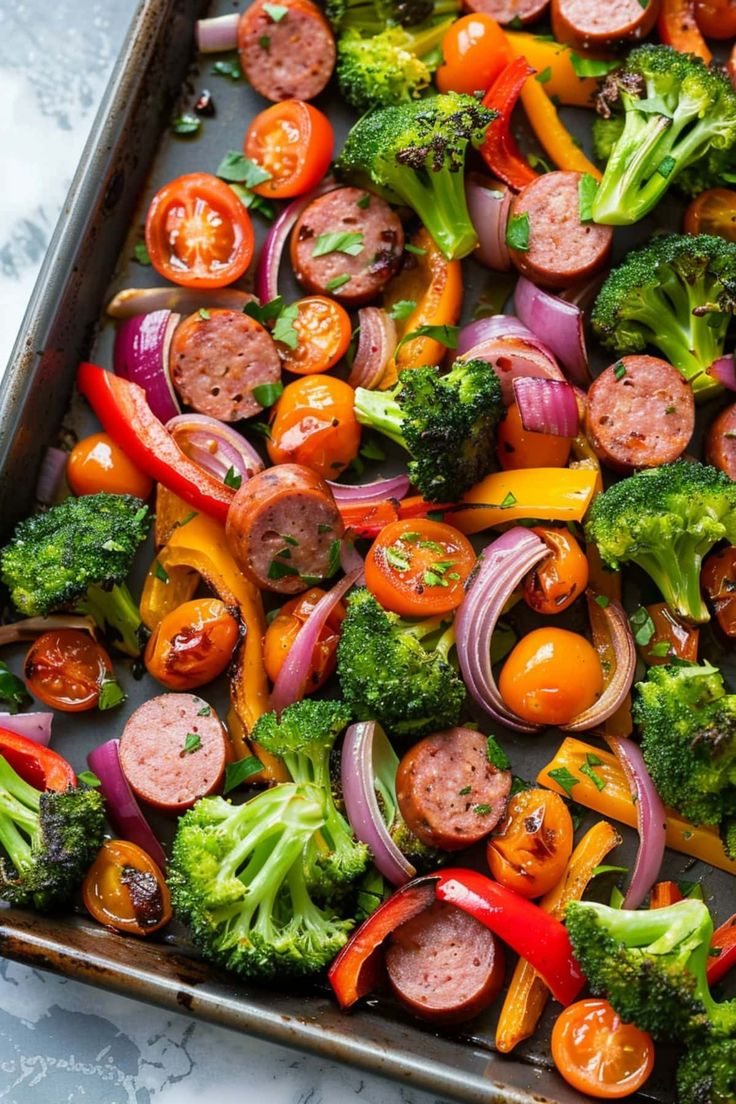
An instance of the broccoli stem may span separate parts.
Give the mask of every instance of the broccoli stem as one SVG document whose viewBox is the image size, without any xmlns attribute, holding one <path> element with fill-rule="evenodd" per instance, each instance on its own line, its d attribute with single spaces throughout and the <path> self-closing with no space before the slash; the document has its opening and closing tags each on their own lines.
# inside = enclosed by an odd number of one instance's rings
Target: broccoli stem
<svg viewBox="0 0 736 1104">
<path fill-rule="evenodd" d="M 449 259 L 461 259 L 473 251 L 478 240 L 467 210 L 463 172 L 461 166 L 454 170 L 445 165 L 440 171 L 417 170 L 413 174 L 405 176 L 403 182 L 406 201 L 414 210 L 441 251 Z"/>
<path fill-rule="evenodd" d="M 678 542 L 664 560 L 652 554 L 637 554 L 633 559 L 656 583 L 670 608 L 687 620 L 701 623 L 709 620 L 709 614 L 701 593 L 700 584 L 700 572 L 702 557 L 693 543 Z"/>
<path fill-rule="evenodd" d="M 15 811 L 6 809 L 4 800 L 0 799 L 0 844 L 7 854 L 16 872 L 20 874 L 30 866 L 32 854 L 32 843 L 22 835 L 17 826 Z M 32 831 L 29 827 L 28 833 L 32 838 Z"/>
<path fill-rule="evenodd" d="M 401 430 L 403 418 L 400 406 L 396 399 L 398 388 L 387 391 L 374 391 L 363 388 L 356 389 L 354 409 L 356 418 L 359 423 L 380 432 L 398 445 L 406 449 L 406 445 Z"/>
<path fill-rule="evenodd" d="M 592 210 L 594 222 L 612 225 L 628 225 L 639 220 L 668 187 L 668 178 L 657 173 L 656 168 L 663 158 L 654 155 L 665 131 L 671 126 L 671 120 L 665 115 L 643 115 L 633 107 L 627 106 L 623 131 L 615 144 L 593 201 Z M 650 194 L 641 188 L 641 183 L 648 178 L 647 184 L 655 184 Z"/>
<path fill-rule="evenodd" d="M 77 611 L 91 616 L 100 629 L 104 632 L 111 631 L 113 644 L 120 651 L 134 658 L 140 655 L 145 637 L 145 630 L 141 620 L 139 609 L 128 588 L 127 583 L 113 585 L 109 590 L 98 584 L 89 587 L 84 598 L 76 606 Z"/>
</svg>

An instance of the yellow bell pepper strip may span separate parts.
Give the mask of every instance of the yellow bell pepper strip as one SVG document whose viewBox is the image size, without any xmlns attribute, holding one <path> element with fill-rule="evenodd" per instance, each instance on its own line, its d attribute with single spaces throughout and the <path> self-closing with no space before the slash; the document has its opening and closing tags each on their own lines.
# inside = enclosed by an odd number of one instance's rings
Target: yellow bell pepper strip
<svg viewBox="0 0 736 1104">
<path fill-rule="evenodd" d="M 637 824 L 636 808 L 622 769 L 612 753 L 569 737 L 562 742 L 554 759 L 541 770 L 537 778 L 537 783 L 564 795 L 604 816 L 633 827 Z M 713 828 L 694 825 L 674 811 L 667 808 L 667 847 L 700 860 L 732 874 L 736 874 L 736 861 L 728 859 L 719 835 Z M 592 769 L 603 787 L 599 789 L 594 780 L 589 777 L 591 770 L 586 759 L 589 755 L 595 757 L 595 765 Z M 584 766 L 589 770 L 587 774 L 579 771 Z"/>
<path fill-rule="evenodd" d="M 245 578 L 227 548 L 224 528 L 217 522 L 203 514 L 199 514 L 186 523 L 175 528 L 166 546 L 159 552 L 158 561 L 162 569 L 170 576 L 175 569 L 186 568 L 195 570 L 226 606 L 237 609 L 245 630 L 245 637 L 230 676 L 230 689 L 232 706 L 242 726 L 231 735 L 235 750 L 250 754 L 242 738 L 243 732 L 249 733 L 260 716 L 269 709 L 269 686 L 263 662 L 262 643 L 266 626 L 260 591 Z M 280 760 L 254 744 L 253 751 L 264 765 L 264 772 L 250 777 L 252 781 L 288 781 L 288 774 Z"/>
<path fill-rule="evenodd" d="M 589 161 L 562 123 L 555 107 L 542 85 L 532 76 L 526 82 L 521 92 L 520 98 L 529 121 L 540 143 L 556 166 L 560 169 L 590 174 L 598 181 L 603 176 L 596 166 Z"/>
<path fill-rule="evenodd" d="M 496 1031 L 496 1048 L 502 1053 L 508 1053 L 523 1040 L 533 1036 L 549 996 L 549 989 L 540 976 L 526 960 L 520 958 L 517 963 L 501 1010 Z M 555 918 L 563 921 L 566 906 L 571 900 L 580 901 L 596 868 L 610 851 L 623 841 L 616 831 L 607 821 L 601 821 L 588 830 L 573 851 L 565 872 L 557 885 L 538 901 L 540 908 Z"/>
<path fill-rule="evenodd" d="M 461 502 L 446 511 L 445 520 L 466 534 L 474 534 L 492 527 L 523 519 L 534 519 L 542 521 L 582 521 L 595 492 L 597 474 L 589 469 L 541 468 L 530 468 L 491 473 L 463 495 Z"/>
<path fill-rule="evenodd" d="M 463 287 L 461 261 L 446 259 L 424 227 L 413 236 L 401 273 L 390 282 L 384 295 L 384 308 L 390 312 L 400 303 L 414 303 L 416 307 L 405 317 L 396 319 L 398 341 L 425 326 L 456 325 L 459 319 L 462 305 Z M 394 387 L 400 372 L 407 368 L 439 364 L 445 356 L 446 346 L 428 336 L 420 336 L 404 343 L 389 363 L 380 385 L 383 390 Z"/>
<path fill-rule="evenodd" d="M 156 488 L 154 540 L 156 548 L 160 548 L 167 543 L 174 529 L 179 525 L 193 518 L 197 512 L 175 493 L 159 483 Z"/>
<path fill-rule="evenodd" d="M 157 556 L 149 567 L 140 601 L 140 612 L 141 620 L 151 632 L 155 630 L 166 615 L 194 597 L 200 582 L 200 577 L 197 572 L 187 566 L 176 567 L 170 566 L 168 570 L 164 569 Z"/>
<path fill-rule="evenodd" d="M 569 46 L 525 32 L 507 32 L 506 37 L 513 56 L 523 56 L 536 71 L 538 80 L 547 95 L 562 104 L 592 108 L 594 96 L 598 89 L 598 81 L 591 77 L 578 77 L 571 60 L 572 51 Z"/>
</svg>

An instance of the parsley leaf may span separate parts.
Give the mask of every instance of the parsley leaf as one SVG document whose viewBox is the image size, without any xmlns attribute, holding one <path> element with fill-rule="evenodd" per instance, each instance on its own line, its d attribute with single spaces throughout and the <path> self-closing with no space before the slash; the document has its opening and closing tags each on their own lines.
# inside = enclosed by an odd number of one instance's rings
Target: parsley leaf
<svg viewBox="0 0 736 1104">
<path fill-rule="evenodd" d="M 579 783 L 579 779 L 569 771 L 567 767 L 553 768 L 548 773 L 549 778 L 555 781 L 568 796 L 571 796 L 573 787 Z"/>
<path fill-rule="evenodd" d="M 362 232 L 338 232 L 325 233 L 318 236 L 312 250 L 312 257 L 320 257 L 335 252 L 339 252 L 352 256 L 358 256 L 364 249 L 364 236 Z"/>
<path fill-rule="evenodd" d="M 210 716 L 212 712 L 211 706 L 205 703 L 200 709 L 197 713 L 197 716 L 201 716 L 203 717 Z"/>
<path fill-rule="evenodd" d="M 298 306 L 295 302 L 281 311 L 277 319 L 272 332 L 273 339 L 282 343 L 292 350 L 296 349 L 298 342 L 298 335 L 294 323 L 298 317 L 299 311 Z"/>
<path fill-rule="evenodd" d="M 155 577 L 167 585 L 169 581 L 169 576 L 166 570 L 160 562 L 156 560 L 156 564 L 154 570 Z"/>
<path fill-rule="evenodd" d="M 422 256 L 426 254 L 427 250 L 425 248 L 414 245 L 411 243 L 405 243 L 404 248 L 405 251 L 418 256 Z"/>
<path fill-rule="evenodd" d="M 100 780 L 92 771 L 87 770 L 80 772 L 77 776 L 78 780 L 93 788 L 98 788 L 101 784 Z"/>
<path fill-rule="evenodd" d="M 243 75 L 241 67 L 237 58 L 218 60 L 212 65 L 212 74 L 224 76 L 233 81 L 237 81 L 241 79 Z"/>
<path fill-rule="evenodd" d="M 248 756 L 226 766 L 223 791 L 226 795 L 249 778 L 263 770 L 263 764 L 256 756 Z"/>
<path fill-rule="evenodd" d="M 416 308 L 417 304 L 416 300 L 399 300 L 390 308 L 389 315 L 394 321 L 402 321 L 409 317 Z"/>
<path fill-rule="evenodd" d="M 552 76 L 552 71 L 550 65 L 543 70 L 535 75 L 535 80 L 538 82 L 543 84 L 549 82 Z"/>
<path fill-rule="evenodd" d="M 248 188 L 252 188 L 270 179 L 272 175 L 255 162 L 237 150 L 228 150 L 215 171 L 217 176 L 229 183 L 233 182 L 243 184 Z"/>
<path fill-rule="evenodd" d="M 278 23 L 285 17 L 288 11 L 288 8 L 282 5 L 271 3 L 263 3 L 263 9 L 268 15 L 272 22 Z"/>
<path fill-rule="evenodd" d="M 487 736 L 487 758 L 489 762 L 499 770 L 503 771 L 509 769 L 511 764 L 507 754 L 492 735 Z"/>
<path fill-rule="evenodd" d="M 226 473 L 223 481 L 225 485 L 235 490 L 239 489 L 242 483 L 242 476 L 236 472 L 233 466 L 230 466 Z"/>
<path fill-rule="evenodd" d="M 610 599 L 605 595 L 600 594 L 595 596 L 595 601 L 598 606 L 603 609 L 606 609 L 610 603 Z"/>
<path fill-rule="evenodd" d="M 173 119 L 171 126 L 171 130 L 175 135 L 188 137 L 197 134 L 201 128 L 201 121 L 197 116 L 187 113 L 185 113 Z"/>
<path fill-rule="evenodd" d="M 120 684 L 113 678 L 105 678 L 101 686 L 98 702 L 98 710 L 105 711 L 116 707 L 124 701 L 126 696 Z"/>
<path fill-rule="evenodd" d="M 417 337 L 428 337 L 451 349 L 457 349 L 459 327 L 454 325 L 442 324 L 438 325 L 422 325 L 404 336 L 397 346 L 395 353 L 407 342 Z"/>
<path fill-rule="evenodd" d="M 188 754 L 192 754 L 200 750 L 202 746 L 202 743 L 199 734 L 190 732 L 186 734 L 186 735 L 183 747 L 180 753 L 180 758 Z"/>
<path fill-rule="evenodd" d="M 137 263 L 146 266 L 150 266 L 152 263 L 145 242 L 137 242 L 134 248 L 134 258 Z"/>
<path fill-rule="evenodd" d="M 273 406 L 283 392 L 283 384 L 279 381 L 276 382 L 258 385 L 252 389 L 252 394 L 254 398 L 262 407 L 267 408 Z"/>
<path fill-rule="evenodd" d="M 652 656 L 662 658 L 669 655 L 672 647 L 670 641 L 659 641 L 650 646 L 649 652 Z"/>
<path fill-rule="evenodd" d="M 581 56 L 570 50 L 569 56 L 572 66 L 578 78 L 595 77 L 603 76 L 620 66 L 621 62 L 618 60 L 600 60 Z"/>
<path fill-rule="evenodd" d="M 279 580 L 287 576 L 293 576 L 298 575 L 298 571 L 292 565 L 273 559 L 270 565 L 267 574 L 269 579 L 274 580 Z"/>
<path fill-rule="evenodd" d="M 640 607 L 630 616 L 630 623 L 636 643 L 642 646 L 648 645 L 655 633 L 655 626 L 649 613 L 645 607 Z"/>
<path fill-rule="evenodd" d="M 326 282 L 325 286 L 327 291 L 335 291 L 349 282 L 351 278 L 350 274 L 346 273 L 339 275 L 332 278 Z"/>
<path fill-rule="evenodd" d="M 519 251 L 528 251 L 529 247 L 529 235 L 530 233 L 528 213 L 525 212 L 518 215 L 514 215 L 509 218 L 506 231 L 506 243 L 508 247 Z"/>
<path fill-rule="evenodd" d="M 330 544 L 328 563 L 327 567 L 326 578 L 331 578 L 339 568 L 340 564 L 341 541 L 338 537 Z"/>
</svg>

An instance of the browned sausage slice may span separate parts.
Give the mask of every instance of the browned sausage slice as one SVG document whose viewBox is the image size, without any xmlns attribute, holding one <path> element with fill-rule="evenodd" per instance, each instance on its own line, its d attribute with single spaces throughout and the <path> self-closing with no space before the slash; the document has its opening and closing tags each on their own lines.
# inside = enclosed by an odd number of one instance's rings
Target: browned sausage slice
<svg viewBox="0 0 736 1104">
<path fill-rule="evenodd" d="M 736 403 L 725 408 L 715 419 L 708 428 L 705 446 L 705 458 L 707 462 L 715 466 L 729 476 L 732 480 L 736 480 Z"/>
<path fill-rule="evenodd" d="M 493 934 L 473 917 L 451 904 L 437 902 L 397 928 L 391 937 L 385 956 L 390 983 L 397 998 L 416 1016 L 440 1024 L 460 1023 L 473 1017 L 490 1006 L 499 994 L 504 978 L 503 953 Z"/>
<path fill-rule="evenodd" d="M 411 748 L 402 759 L 397 772 L 396 784 L 399 807 L 409 827 L 427 845 L 450 851 L 463 849 L 480 840 L 495 828 L 504 813 L 511 786 L 511 772 L 498 770 L 489 760 L 487 737 L 474 730 L 456 727 L 424 738 Z"/>
<path fill-rule="evenodd" d="M 291 240 L 291 259 L 296 277 L 311 293 L 331 295 L 348 305 L 360 304 L 376 297 L 399 266 L 404 246 L 404 233 L 401 221 L 384 200 L 361 188 L 345 187 L 330 192 L 314 200 L 301 215 L 294 228 Z"/>
<path fill-rule="evenodd" d="M 606 48 L 625 41 L 637 41 L 648 35 L 655 23 L 659 12 L 660 0 L 649 0 L 643 4 L 637 0 L 552 0 L 551 15 L 553 33 L 557 40 L 578 48 Z"/>
<path fill-rule="evenodd" d="M 692 389 L 676 369 L 664 360 L 644 355 L 625 356 L 600 374 L 589 389 L 586 413 L 586 433 L 597 455 L 604 464 L 616 471 L 628 472 L 634 469 L 656 467 L 674 460 L 683 453 L 693 433 L 695 422 L 695 405 Z"/>
<path fill-rule="evenodd" d="M 227 516 L 226 535 L 231 551 L 241 569 L 253 583 L 262 589 L 291 594 L 300 593 L 334 571 L 335 543 L 344 535 L 344 526 L 330 489 L 321 477 L 306 467 L 294 464 L 281 464 L 265 470 L 244 483 L 235 495 Z"/>
<path fill-rule="evenodd" d="M 336 53 L 334 37 L 327 21 L 318 7 L 309 0 L 279 0 L 278 4 L 269 4 L 267 0 L 255 0 L 241 16 L 238 26 L 238 47 L 242 68 L 252 87 L 266 98 L 275 102 L 287 99 L 312 100 L 326 87 L 334 68 Z"/>
<path fill-rule="evenodd" d="M 252 393 L 255 387 L 280 381 L 281 362 L 274 342 L 267 330 L 243 312 L 221 309 L 191 314 L 175 331 L 171 345 L 170 368 L 173 385 L 182 402 L 199 412 L 225 422 L 233 422 L 255 415 L 263 409 Z"/>
<path fill-rule="evenodd" d="M 580 221 L 579 183 L 583 174 L 570 171 L 555 171 L 543 175 L 526 186 L 513 200 L 510 209 L 510 220 L 528 218 L 528 250 L 510 249 L 511 258 L 516 267 L 536 284 L 551 288 L 563 288 L 587 278 L 604 265 L 610 252 L 613 238 L 613 227 Z"/>
<path fill-rule="evenodd" d="M 466 12 L 487 14 L 503 25 L 520 23 L 524 25 L 537 21 L 544 15 L 550 0 L 463 0 L 463 7 Z"/>
<path fill-rule="evenodd" d="M 135 794 L 150 805 L 172 812 L 180 812 L 194 804 L 197 799 L 218 790 L 229 753 L 226 733 L 214 710 L 201 697 L 186 693 L 167 693 L 144 702 L 129 718 L 120 740 L 119 753 L 122 770 Z"/>
</svg>

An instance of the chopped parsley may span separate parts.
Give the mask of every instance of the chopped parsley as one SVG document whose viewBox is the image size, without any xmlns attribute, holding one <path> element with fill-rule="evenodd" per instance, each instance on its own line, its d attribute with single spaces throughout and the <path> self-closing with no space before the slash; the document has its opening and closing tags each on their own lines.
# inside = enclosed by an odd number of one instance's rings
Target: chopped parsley
<svg viewBox="0 0 736 1104">
<path fill-rule="evenodd" d="M 614 366 L 613 370 L 615 379 L 618 381 L 622 380 L 627 374 L 627 370 L 625 364 L 619 360 Z"/>
<path fill-rule="evenodd" d="M 409 317 L 416 308 L 417 304 L 416 300 L 398 300 L 391 308 L 389 312 L 390 317 L 396 321 L 402 321 Z"/>
<path fill-rule="evenodd" d="M 567 767 L 552 768 L 548 773 L 548 777 L 557 783 L 564 792 L 570 797 L 574 786 L 579 785 L 579 779 L 569 771 Z"/>
<path fill-rule="evenodd" d="M 213 74 L 223 76 L 233 81 L 237 81 L 242 79 L 243 75 L 241 67 L 238 60 L 234 57 L 230 59 L 217 60 L 213 65 L 211 70 Z"/>
<path fill-rule="evenodd" d="M 580 178 L 578 184 L 579 216 L 581 222 L 583 223 L 591 221 L 593 217 L 592 208 L 598 188 L 598 184 L 594 177 L 588 173 L 584 173 Z"/>
<path fill-rule="evenodd" d="M 465 796 L 471 793 L 472 789 L 471 785 L 467 785 L 457 792 L 459 796 Z"/>
<path fill-rule="evenodd" d="M 640 607 L 630 616 L 630 623 L 634 636 L 635 642 L 641 646 L 645 646 L 649 644 L 655 634 L 655 627 L 652 619 L 649 613 L 645 607 Z"/>
<path fill-rule="evenodd" d="M 200 709 L 197 714 L 197 716 L 204 717 L 210 716 L 212 712 L 211 706 L 205 703 Z"/>
<path fill-rule="evenodd" d="M 223 793 L 226 794 L 230 792 L 249 778 L 259 773 L 263 770 L 263 764 L 256 756 L 248 756 L 226 766 Z"/>
<path fill-rule="evenodd" d="M 503 771 L 509 769 L 511 764 L 507 754 L 492 735 L 487 736 L 487 747 L 486 752 L 488 761 L 499 770 Z"/>
<path fill-rule="evenodd" d="M 282 5 L 270 3 L 263 3 L 263 9 L 268 15 L 272 22 L 277 23 L 281 21 L 286 15 L 288 11 L 288 8 Z"/>
<path fill-rule="evenodd" d="M 595 596 L 595 601 L 598 606 L 603 609 L 606 609 L 610 603 L 610 599 L 605 595 L 600 594 Z"/>
<path fill-rule="evenodd" d="M 191 754 L 193 754 L 201 749 L 202 743 L 199 734 L 190 732 L 186 734 L 186 735 L 183 747 L 180 756 Z"/>
<path fill-rule="evenodd" d="M 473 812 L 480 816 L 485 816 L 489 814 L 493 807 L 489 804 L 481 803 L 483 804 L 478 804 L 473 807 Z"/>
<path fill-rule="evenodd" d="M 99 788 L 101 784 L 100 780 L 92 771 L 86 770 L 81 772 L 77 775 L 78 780 L 93 788 Z"/>
<path fill-rule="evenodd" d="M 362 232 L 338 231 L 318 235 L 312 250 L 312 257 L 319 257 L 335 252 L 339 252 L 352 256 L 358 256 L 364 249 L 364 236 Z"/>
<path fill-rule="evenodd" d="M 521 214 L 511 216 L 508 222 L 506 232 L 506 243 L 508 247 L 520 251 L 528 251 L 530 234 L 529 219 L 529 215 L 525 212 Z"/>
<path fill-rule="evenodd" d="M 409 571 L 410 563 L 408 558 L 402 549 L 400 543 L 397 542 L 387 548 L 385 554 L 387 563 L 399 572 Z"/>
<path fill-rule="evenodd" d="M 201 320 L 210 320 L 211 316 L 209 311 L 205 308 L 199 308 L 198 315 Z"/>
<path fill-rule="evenodd" d="M 421 325 L 415 330 L 408 333 L 402 338 L 397 347 L 395 353 L 407 342 L 419 337 L 428 337 L 451 349 L 457 348 L 459 327 L 455 325 L 445 324 L 438 325 Z"/>
<path fill-rule="evenodd" d="M 349 282 L 351 278 L 350 274 L 345 273 L 334 277 L 327 281 L 325 286 L 328 291 L 335 291 Z"/>
<path fill-rule="evenodd" d="M 154 571 L 155 577 L 167 585 L 169 581 L 169 575 L 161 563 L 157 559 Z"/>
<path fill-rule="evenodd" d="M 259 385 L 252 389 L 252 394 L 254 398 L 262 407 L 267 408 L 272 406 L 278 400 L 284 389 L 281 381 Z"/>
<path fill-rule="evenodd" d="M 198 133 L 201 128 L 201 119 L 194 115 L 187 113 L 175 117 L 171 124 L 171 130 L 175 135 L 189 137 Z"/>
<path fill-rule="evenodd" d="M 404 248 L 405 251 L 418 256 L 422 256 L 426 254 L 427 250 L 425 248 L 414 245 L 411 243 L 405 243 Z"/>
<path fill-rule="evenodd" d="M 295 576 L 299 574 L 296 568 L 289 564 L 273 559 L 270 564 L 267 575 L 270 580 L 279 580 L 289 576 Z"/>
<path fill-rule="evenodd" d="M 146 266 L 150 266 L 152 263 L 145 242 L 137 242 L 134 248 L 134 258 L 137 263 Z"/>
<path fill-rule="evenodd" d="M 236 472 L 233 466 L 230 466 L 226 473 L 223 481 L 226 486 L 236 490 L 240 488 L 242 481 L 242 476 Z"/>
<path fill-rule="evenodd" d="M 370 193 L 366 192 L 361 198 L 356 201 L 356 206 L 361 209 L 367 209 L 370 204 L 371 197 Z"/>
<path fill-rule="evenodd" d="M 247 188 L 252 188 L 272 178 L 270 173 L 238 150 L 229 150 L 222 159 L 216 170 L 216 175 L 227 182 L 243 184 Z"/>
</svg>

